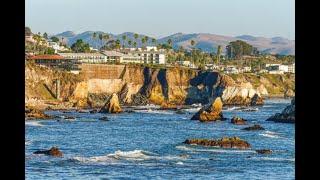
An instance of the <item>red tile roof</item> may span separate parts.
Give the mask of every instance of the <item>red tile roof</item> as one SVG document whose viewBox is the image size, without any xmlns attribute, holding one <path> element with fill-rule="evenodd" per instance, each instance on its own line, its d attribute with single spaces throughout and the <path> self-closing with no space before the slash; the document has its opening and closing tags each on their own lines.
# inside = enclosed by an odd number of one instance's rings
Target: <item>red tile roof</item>
<svg viewBox="0 0 320 180">
<path fill-rule="evenodd" d="M 29 59 L 38 59 L 53 60 L 57 60 L 64 59 L 64 57 L 59 55 L 37 55 L 29 57 Z"/>
</svg>

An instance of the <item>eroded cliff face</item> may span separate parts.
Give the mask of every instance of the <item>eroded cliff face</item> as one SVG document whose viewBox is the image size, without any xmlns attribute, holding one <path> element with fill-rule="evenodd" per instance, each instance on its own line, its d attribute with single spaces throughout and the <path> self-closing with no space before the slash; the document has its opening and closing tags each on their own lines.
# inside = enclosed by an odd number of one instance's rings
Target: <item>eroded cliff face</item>
<svg viewBox="0 0 320 180">
<path fill-rule="evenodd" d="M 263 103 L 261 96 L 269 94 L 268 90 L 270 86 L 282 86 L 264 77 L 257 77 L 257 75 L 243 76 L 245 75 L 233 76 L 226 75 L 216 72 L 205 72 L 181 68 L 172 68 L 162 69 L 138 66 L 139 65 L 102 65 L 98 66 L 94 65 L 85 65 L 85 67 L 80 75 L 71 74 L 66 72 L 59 72 L 48 69 L 42 69 L 38 66 L 31 68 L 26 66 L 26 97 L 32 97 L 39 98 L 43 100 L 54 99 L 54 95 L 46 92 L 38 92 L 32 87 L 45 83 L 48 87 L 53 89 L 55 85 L 53 80 L 58 77 L 63 79 L 62 82 L 61 95 L 64 101 L 72 102 L 77 107 L 102 107 L 106 101 L 113 93 L 117 94 L 122 105 L 141 105 L 151 103 L 160 105 L 164 103 L 179 104 L 188 104 L 199 103 L 206 104 L 212 101 L 213 98 L 220 97 L 225 105 L 255 105 Z M 293 87 L 287 86 L 283 89 Z M 283 78 L 278 80 L 282 82 Z M 260 82 L 265 80 L 265 83 Z"/>
</svg>

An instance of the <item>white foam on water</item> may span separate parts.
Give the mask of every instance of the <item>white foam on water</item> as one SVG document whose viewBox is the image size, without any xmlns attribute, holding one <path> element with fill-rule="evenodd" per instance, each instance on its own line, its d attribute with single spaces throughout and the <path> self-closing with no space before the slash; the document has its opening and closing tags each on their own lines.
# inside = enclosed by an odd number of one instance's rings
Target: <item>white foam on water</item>
<svg viewBox="0 0 320 180">
<path fill-rule="evenodd" d="M 25 125 L 32 126 L 39 126 L 40 127 L 45 125 L 42 124 L 38 121 L 27 121 L 26 120 Z"/>
<path fill-rule="evenodd" d="M 155 154 L 147 151 L 140 150 L 126 151 L 121 151 L 119 150 L 114 153 L 106 155 L 108 156 L 106 157 L 111 157 L 116 159 L 120 159 L 135 160 L 143 160 L 152 159 L 152 156 L 157 154 Z"/>
<path fill-rule="evenodd" d="M 32 142 L 33 141 L 27 140 L 25 141 L 25 145 L 30 145 Z"/>
<path fill-rule="evenodd" d="M 202 108 L 200 107 L 198 108 L 192 108 L 184 109 L 184 111 L 194 113 L 192 112 L 197 112 Z"/>
<path fill-rule="evenodd" d="M 249 159 L 255 160 L 259 160 L 272 161 L 288 161 L 295 162 L 295 158 L 283 158 L 269 157 L 253 157 Z"/>
<path fill-rule="evenodd" d="M 132 110 L 135 112 L 147 113 L 156 114 L 174 114 L 174 112 L 171 112 L 163 110 L 155 110 L 150 109 L 146 110 Z"/>
<path fill-rule="evenodd" d="M 265 133 L 262 133 L 258 135 L 271 138 L 280 138 L 280 136 L 276 135 L 269 134 Z"/>
<path fill-rule="evenodd" d="M 180 161 L 187 158 L 185 158 L 176 156 L 165 156 L 161 157 L 154 153 L 146 151 L 141 150 L 125 151 L 118 150 L 113 153 L 101 156 L 85 157 L 74 157 L 71 159 L 84 163 L 100 163 L 107 164 L 114 163 L 118 163 L 122 160 L 136 161 L 153 160 L 172 160 L 172 161 L 176 160 Z"/>
<path fill-rule="evenodd" d="M 184 163 L 180 161 L 175 164 L 179 165 L 183 165 Z"/>
<path fill-rule="evenodd" d="M 246 150 L 230 149 L 210 149 L 212 148 L 205 149 L 201 149 L 192 147 L 184 146 L 176 146 L 177 149 L 185 151 L 203 152 L 209 152 L 226 153 L 256 153 L 255 151 L 251 150 Z"/>
</svg>

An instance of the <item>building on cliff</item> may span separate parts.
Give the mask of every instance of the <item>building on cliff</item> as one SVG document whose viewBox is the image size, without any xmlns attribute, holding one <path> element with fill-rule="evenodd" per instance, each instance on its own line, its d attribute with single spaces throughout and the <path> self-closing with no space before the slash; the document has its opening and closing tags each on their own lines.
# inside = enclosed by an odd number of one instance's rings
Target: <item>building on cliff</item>
<svg viewBox="0 0 320 180">
<path fill-rule="evenodd" d="M 57 69 L 69 70 L 72 71 L 79 70 L 79 64 L 76 60 L 68 59 L 67 59 L 60 55 L 32 55 L 34 56 L 29 56 L 28 55 L 27 60 L 33 62 L 42 66 L 44 66 Z"/>
</svg>

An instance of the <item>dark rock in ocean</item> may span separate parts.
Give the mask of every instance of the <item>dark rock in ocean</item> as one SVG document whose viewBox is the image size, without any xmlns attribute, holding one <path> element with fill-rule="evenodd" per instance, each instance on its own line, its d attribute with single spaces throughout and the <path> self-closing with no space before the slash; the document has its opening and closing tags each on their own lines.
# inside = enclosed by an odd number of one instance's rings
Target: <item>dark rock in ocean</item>
<svg viewBox="0 0 320 180">
<path fill-rule="evenodd" d="M 223 105 L 220 97 L 217 97 L 213 99 L 211 104 L 209 106 L 205 106 L 198 111 L 191 119 L 192 120 L 200 120 L 201 122 L 214 121 L 220 120 L 223 118 L 222 109 L 222 105 Z"/>
<path fill-rule="evenodd" d="M 35 151 L 34 154 L 43 154 L 56 157 L 62 157 L 63 155 L 61 151 L 56 147 L 52 147 L 51 149 L 47 150 L 43 150 Z"/>
<path fill-rule="evenodd" d="M 231 123 L 238 125 L 245 125 L 247 120 L 243 119 L 244 118 L 236 117 L 236 116 L 231 119 Z"/>
<path fill-rule="evenodd" d="M 212 146 L 224 148 L 230 148 L 247 149 L 251 147 L 251 146 L 248 142 L 243 140 L 238 137 L 223 137 L 223 138 L 215 140 L 201 139 L 188 139 L 183 143 L 188 144 L 193 144 L 205 146 Z"/>
<path fill-rule="evenodd" d="M 26 109 L 25 107 L 25 117 L 27 120 L 32 119 L 48 119 L 53 118 L 53 117 L 46 114 L 41 110 L 40 109 L 36 109 L 31 107 L 27 107 Z"/>
<path fill-rule="evenodd" d="M 99 111 L 101 113 L 118 113 L 122 112 L 122 110 L 119 103 L 118 95 L 115 93 L 114 92 L 110 98 L 109 98 L 105 104 Z"/>
<path fill-rule="evenodd" d="M 265 130 L 262 126 L 255 124 L 257 125 L 255 125 L 241 129 L 244 130 L 250 131 L 259 130 Z"/>
<path fill-rule="evenodd" d="M 125 112 L 130 113 L 134 113 L 134 111 L 132 110 L 125 110 Z"/>
<path fill-rule="evenodd" d="M 103 117 L 99 118 L 99 120 L 104 121 L 109 121 L 108 117 L 104 116 L 106 117 Z"/>
<path fill-rule="evenodd" d="M 262 154 L 271 154 L 272 152 L 272 150 L 268 149 L 263 149 L 259 150 L 256 150 L 257 153 Z"/>
<path fill-rule="evenodd" d="M 295 98 L 293 98 L 290 105 L 285 108 L 281 113 L 277 113 L 274 115 L 268 118 L 267 121 L 272 121 L 282 123 L 295 123 Z"/>
<path fill-rule="evenodd" d="M 263 99 L 260 95 L 256 94 L 252 97 L 251 102 L 251 106 L 263 105 L 264 103 Z"/>
<path fill-rule="evenodd" d="M 97 113 L 99 111 L 96 109 L 91 110 L 89 112 L 90 114 Z"/>
</svg>

